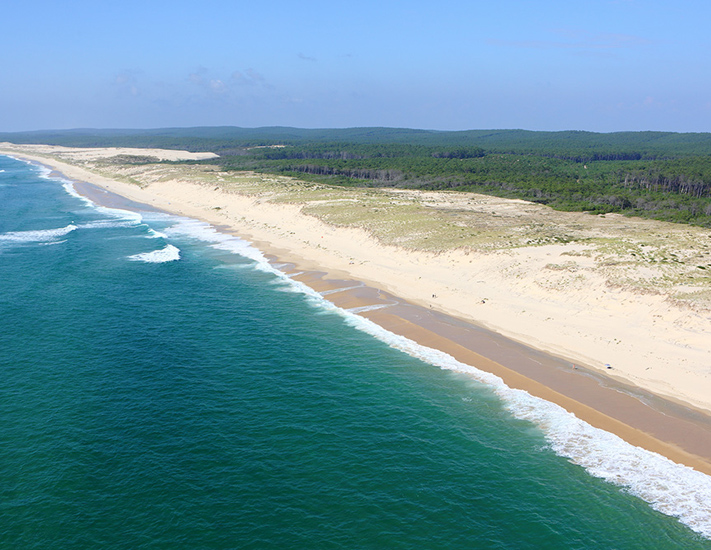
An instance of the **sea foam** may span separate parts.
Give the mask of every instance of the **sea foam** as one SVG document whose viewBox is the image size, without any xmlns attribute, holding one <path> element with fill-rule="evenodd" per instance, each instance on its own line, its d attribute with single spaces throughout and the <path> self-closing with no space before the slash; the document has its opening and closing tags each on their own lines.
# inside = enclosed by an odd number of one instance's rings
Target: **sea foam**
<svg viewBox="0 0 711 550">
<path fill-rule="evenodd" d="M 128 257 L 129 260 L 134 261 L 139 261 L 149 263 L 162 263 L 180 260 L 180 250 L 176 247 L 168 243 L 164 248 L 149 252 L 142 253 L 134 255 Z"/>
<path fill-rule="evenodd" d="M 466 373 L 490 387 L 501 399 L 514 417 L 532 422 L 540 428 L 553 451 L 586 469 L 589 474 L 620 486 L 647 502 L 655 509 L 667 515 L 677 517 L 680 521 L 707 538 L 711 538 L 711 477 L 686 466 L 678 464 L 659 454 L 631 445 L 615 435 L 592 426 L 556 404 L 531 395 L 526 391 L 510 388 L 499 377 L 458 361 L 446 353 L 420 345 L 413 341 L 390 332 L 365 318 L 340 310 L 350 325 L 371 335 L 393 347 L 440 368 Z"/>
<path fill-rule="evenodd" d="M 493 390 L 514 417 L 528 421 L 539 427 L 553 452 L 584 468 L 590 474 L 619 486 L 647 502 L 655 509 L 667 515 L 675 517 L 695 531 L 711 539 L 711 477 L 686 466 L 678 464 L 656 453 L 631 445 L 615 435 L 594 427 L 557 405 L 532 395 L 525 391 L 508 387 L 500 377 L 460 362 L 444 352 L 423 346 L 405 337 L 393 333 L 356 313 L 374 309 L 370 306 L 345 310 L 337 307 L 311 288 L 291 278 L 271 265 L 262 252 L 243 239 L 218 232 L 209 224 L 195 220 L 182 219 L 165 232 L 169 235 L 191 236 L 212 244 L 214 248 L 230 251 L 253 260 L 259 270 L 271 273 L 288 284 L 288 290 L 306 295 L 312 306 L 341 315 L 349 325 L 374 337 L 394 348 L 442 369 L 465 373 Z"/>
<path fill-rule="evenodd" d="M 211 248 L 231 252 L 256 262 L 257 269 L 278 275 L 282 273 L 271 266 L 263 253 L 246 241 L 238 237 L 217 231 L 213 226 L 208 223 L 193 219 L 173 216 L 177 222 L 164 230 L 164 234 L 168 237 L 184 237 L 193 238 L 210 244 Z"/>
<path fill-rule="evenodd" d="M 337 288 L 320 292 L 321 296 L 325 296 L 337 293 L 344 292 L 349 290 L 353 290 L 361 288 L 365 285 L 361 284 L 360 285 L 356 285 L 348 287 Z"/>
<path fill-rule="evenodd" d="M 167 235 L 161 232 L 155 230 L 151 228 L 149 228 L 147 238 L 152 238 L 150 239 L 157 238 L 161 238 L 166 239 Z"/>
<path fill-rule="evenodd" d="M 134 227 L 140 224 L 133 220 L 124 220 L 113 218 L 108 219 L 102 219 L 84 223 L 78 225 L 79 229 L 95 229 L 118 228 Z"/>
<path fill-rule="evenodd" d="M 114 219 L 122 220 L 127 224 L 137 225 L 143 222 L 143 217 L 141 213 L 123 209 L 113 208 L 98 205 L 86 197 L 78 193 L 71 181 L 58 177 L 51 178 L 61 182 L 64 189 L 72 196 L 81 200 L 84 204 L 92 209 L 109 216 Z"/>
<path fill-rule="evenodd" d="M 16 243 L 46 242 L 51 241 L 64 236 L 78 228 L 75 224 L 70 224 L 60 228 L 52 229 L 9 232 L 0 235 L 0 241 Z"/>
</svg>

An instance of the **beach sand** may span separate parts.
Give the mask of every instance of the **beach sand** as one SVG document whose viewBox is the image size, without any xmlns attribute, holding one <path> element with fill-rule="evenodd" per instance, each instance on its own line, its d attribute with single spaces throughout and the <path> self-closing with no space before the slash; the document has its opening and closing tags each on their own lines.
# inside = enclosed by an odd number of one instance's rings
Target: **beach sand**
<svg viewBox="0 0 711 550">
<path fill-rule="evenodd" d="M 360 313 L 384 327 L 503 378 L 507 384 L 556 403 L 595 426 L 615 433 L 625 440 L 711 474 L 711 312 L 711 230 L 611 215 L 604 217 L 554 211 L 532 203 L 462 193 L 337 189 L 274 176 L 220 172 L 216 167 L 125 163 L 128 156 L 175 160 L 201 158 L 193 153 L 153 150 L 73 149 L 50 146 L 0 144 L 0 152 L 40 162 L 79 182 L 88 182 L 122 197 L 160 209 L 206 221 L 246 238 L 299 279 L 316 289 L 340 307 L 389 306 Z M 78 189 L 100 203 L 110 199 L 88 186 Z"/>
</svg>

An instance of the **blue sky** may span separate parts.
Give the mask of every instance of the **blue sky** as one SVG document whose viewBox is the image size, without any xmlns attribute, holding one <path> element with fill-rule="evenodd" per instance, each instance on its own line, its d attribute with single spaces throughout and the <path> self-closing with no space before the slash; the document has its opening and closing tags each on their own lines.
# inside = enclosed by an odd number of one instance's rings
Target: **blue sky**
<svg viewBox="0 0 711 550">
<path fill-rule="evenodd" d="M 711 131 L 711 5 L 708 1 L 612 0 L 387 1 L 222 1 L 37 1 L 27 0 L 2 7 L 0 42 L 0 131 L 87 127 L 104 128 L 145 128 L 204 125 L 329 127 L 382 126 L 450 130 L 495 128 L 610 131 L 634 130 Z"/>
</svg>

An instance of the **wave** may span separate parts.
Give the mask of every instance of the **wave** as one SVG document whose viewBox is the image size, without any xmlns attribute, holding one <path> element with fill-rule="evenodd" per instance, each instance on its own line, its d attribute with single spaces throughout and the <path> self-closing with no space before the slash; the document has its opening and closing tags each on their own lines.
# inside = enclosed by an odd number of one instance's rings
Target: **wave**
<svg viewBox="0 0 711 550">
<path fill-rule="evenodd" d="M 136 227 L 138 224 L 133 220 L 107 219 L 102 220 L 95 220 L 90 222 L 82 223 L 77 226 L 81 229 L 94 229 L 117 228 L 125 228 Z"/>
<path fill-rule="evenodd" d="M 63 178 L 57 177 L 52 177 L 48 174 L 40 177 L 44 177 L 47 179 L 52 179 L 61 183 L 62 183 L 62 186 L 68 194 L 80 200 L 87 206 L 91 208 L 98 208 L 98 206 L 89 199 L 78 193 L 75 188 L 72 181 Z"/>
<path fill-rule="evenodd" d="M 363 306 L 351 308 L 345 310 L 350 313 L 357 314 L 365 312 L 372 311 L 389 307 L 394 304 L 372 304 L 374 305 Z"/>
<path fill-rule="evenodd" d="M 420 345 L 413 341 L 390 332 L 365 318 L 342 311 L 343 316 L 350 325 L 371 335 L 392 347 L 440 368 L 465 373 L 488 386 L 501 398 L 507 409 L 514 417 L 531 422 L 542 430 L 551 449 L 557 454 L 584 468 L 591 475 L 622 487 L 651 505 L 657 511 L 677 518 L 693 530 L 707 538 L 711 538 L 711 477 L 686 466 L 678 464 L 659 454 L 631 445 L 616 435 L 594 427 L 557 405 L 521 390 L 509 388 L 499 377 L 458 361 L 446 353 Z"/>
<path fill-rule="evenodd" d="M 134 261 L 139 261 L 149 263 L 163 263 L 180 260 L 180 249 L 172 245 L 168 244 L 162 249 L 134 255 L 128 257 L 129 260 Z"/>
<path fill-rule="evenodd" d="M 231 252 L 256 262 L 256 268 L 273 274 L 278 275 L 282 273 L 270 265 L 263 253 L 246 241 L 238 237 L 217 231 L 213 226 L 208 223 L 193 219 L 173 216 L 177 223 L 165 229 L 164 234 L 168 237 L 184 237 L 193 238 L 210 244 L 211 248 Z"/>
<path fill-rule="evenodd" d="M 78 228 L 75 224 L 70 224 L 61 228 L 41 230 L 34 230 L 14 232 L 8 232 L 0 235 L 0 242 L 26 243 L 37 242 L 47 242 L 64 236 Z"/>
<path fill-rule="evenodd" d="M 53 179 L 62 183 L 63 188 L 72 196 L 79 199 L 92 209 L 110 216 L 113 218 L 124 220 L 135 225 L 142 223 L 143 217 L 141 213 L 123 209 L 114 208 L 98 205 L 86 197 L 78 193 L 74 187 L 73 182 L 60 177 L 54 176 L 50 178 L 48 174 L 47 179 Z"/>
<path fill-rule="evenodd" d="M 45 178 L 60 182 L 67 193 L 72 196 L 80 200 L 88 207 L 95 211 L 109 216 L 109 219 L 100 219 L 87 222 L 77 225 L 82 229 L 94 229 L 115 228 L 134 227 L 143 224 L 143 215 L 138 212 L 122 209 L 103 206 L 97 204 L 88 198 L 78 193 L 75 188 L 72 181 L 66 179 L 55 175 L 51 175 L 51 171 L 45 167 L 39 166 L 45 170 L 40 176 Z M 151 237 L 159 237 L 163 235 L 146 226 Z"/>
<path fill-rule="evenodd" d="M 363 283 L 358 285 L 353 285 L 355 286 L 337 288 L 320 292 L 321 296 L 325 296 L 350 290 L 353 290 L 364 287 Z"/>
<path fill-rule="evenodd" d="M 147 238 L 152 238 L 150 239 L 157 238 L 163 238 L 163 239 L 167 238 L 167 235 L 161 232 L 155 230 L 149 227 L 148 229 L 148 233 Z"/>
<path fill-rule="evenodd" d="M 39 171 L 39 177 L 59 182 L 68 194 L 80 200 L 88 207 L 94 210 L 107 215 L 114 220 L 120 220 L 125 223 L 118 225 L 110 225 L 110 222 L 102 220 L 81 224 L 80 228 L 117 227 L 126 227 L 132 225 L 140 225 L 143 221 L 143 217 L 141 213 L 124 209 L 114 208 L 99 205 L 77 192 L 74 186 L 74 182 L 59 175 L 52 169 L 44 165 L 26 159 L 14 157 L 10 155 L 4 155 L 10 158 L 22 162 Z"/>
<path fill-rule="evenodd" d="M 53 171 L 51 168 L 42 164 L 39 164 L 33 161 L 28 161 L 30 160 L 25 161 L 22 159 L 17 159 L 23 161 L 29 164 L 37 169 L 40 173 L 39 177 L 47 179 L 51 179 L 51 175 Z"/>
<path fill-rule="evenodd" d="M 63 239 L 63 240 L 47 242 L 41 242 L 37 244 L 40 246 L 49 246 L 62 244 L 67 242 L 67 239 Z"/>
</svg>

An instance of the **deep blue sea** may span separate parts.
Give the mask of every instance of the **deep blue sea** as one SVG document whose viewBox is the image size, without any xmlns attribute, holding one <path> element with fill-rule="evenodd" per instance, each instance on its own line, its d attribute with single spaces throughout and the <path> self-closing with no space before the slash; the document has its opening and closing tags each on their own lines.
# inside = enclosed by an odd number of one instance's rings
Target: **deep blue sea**
<svg viewBox="0 0 711 550">
<path fill-rule="evenodd" d="M 711 548 L 711 479 L 593 429 L 553 405 L 505 387 L 498 379 L 388 333 L 350 312 L 338 310 L 320 296 L 278 272 L 247 242 L 218 232 L 205 223 L 157 212 L 102 208 L 77 195 L 71 184 L 36 166 L 0 156 L 0 549 L 648 549 Z"/>
</svg>

